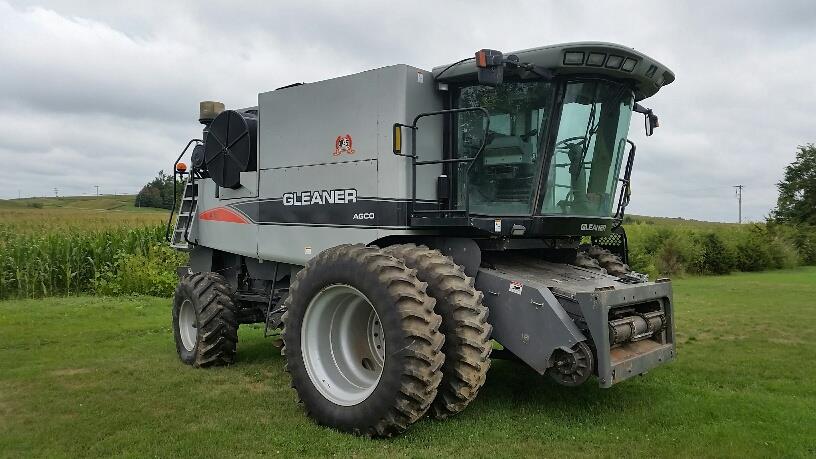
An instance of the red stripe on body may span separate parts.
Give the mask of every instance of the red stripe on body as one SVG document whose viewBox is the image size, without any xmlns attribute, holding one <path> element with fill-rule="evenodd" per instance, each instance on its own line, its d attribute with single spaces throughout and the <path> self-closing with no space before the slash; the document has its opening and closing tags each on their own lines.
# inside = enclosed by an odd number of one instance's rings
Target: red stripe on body
<svg viewBox="0 0 816 459">
<path fill-rule="evenodd" d="M 249 224 L 248 220 L 243 216 L 234 210 L 224 207 L 218 207 L 199 213 L 199 219 L 209 221 L 216 221 L 233 223 L 244 224 Z"/>
</svg>

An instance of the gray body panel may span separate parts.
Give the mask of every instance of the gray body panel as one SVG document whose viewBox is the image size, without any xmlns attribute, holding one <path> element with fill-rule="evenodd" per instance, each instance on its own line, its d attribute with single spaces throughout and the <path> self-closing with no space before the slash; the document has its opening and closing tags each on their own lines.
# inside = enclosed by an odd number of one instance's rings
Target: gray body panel
<svg viewBox="0 0 816 459">
<path fill-rule="evenodd" d="M 586 339 L 555 297 L 545 285 L 535 280 L 526 279 L 520 288 L 512 288 L 513 282 L 519 280 L 514 274 L 486 268 L 481 268 L 477 276 L 476 288 L 484 293 L 484 303 L 490 310 L 489 320 L 493 328 L 492 338 L 500 343 L 542 375 L 550 366 L 550 358 L 553 351 L 559 348 L 570 349 L 573 345 Z"/>
<path fill-rule="evenodd" d="M 542 373 L 549 367 L 549 357 L 556 348 L 569 349 L 578 341 L 591 340 L 596 350 L 598 380 L 600 387 L 609 387 L 618 382 L 644 373 L 657 366 L 674 359 L 676 355 L 674 333 L 672 291 L 670 282 L 627 284 L 612 276 L 566 264 L 552 263 L 525 256 L 508 256 L 498 260 L 491 260 L 492 269 L 480 268 L 475 287 L 485 293 L 484 303 L 490 308 L 490 321 L 494 326 L 493 337 L 531 367 Z M 665 330 L 652 338 L 613 346 L 610 342 L 609 329 L 610 313 L 613 309 L 645 304 L 657 301 L 668 322 Z M 521 289 L 511 286 L 513 282 L 522 285 Z"/>
<path fill-rule="evenodd" d="M 242 173 L 239 189 L 218 188 L 211 179 L 200 180 L 198 213 L 224 206 L 243 215 L 249 224 L 196 219 L 190 236 L 200 245 L 247 256 L 301 265 L 322 250 L 344 243 L 368 243 L 387 236 L 422 233 L 407 227 L 407 202 L 411 195 L 410 160 L 392 153 L 392 127 L 394 123 L 410 124 L 418 113 L 442 110 L 442 98 L 436 91 L 430 72 L 404 65 L 396 65 L 347 76 L 259 94 L 258 171 Z M 353 206 L 347 204 L 284 206 L 283 195 L 311 190 L 337 190 L 354 189 L 360 200 Z M 435 117 L 422 120 L 417 149 L 423 160 L 442 159 L 442 119 Z M 417 172 L 417 198 L 435 199 L 436 178 L 441 172 L 441 165 L 421 166 Z M 351 151 L 336 153 L 336 138 L 348 135 L 352 138 Z"/>
</svg>

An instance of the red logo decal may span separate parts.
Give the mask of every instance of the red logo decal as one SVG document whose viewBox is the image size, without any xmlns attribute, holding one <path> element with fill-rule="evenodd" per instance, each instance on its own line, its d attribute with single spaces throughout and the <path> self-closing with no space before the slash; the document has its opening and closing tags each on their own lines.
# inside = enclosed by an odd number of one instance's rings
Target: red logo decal
<svg viewBox="0 0 816 459">
<path fill-rule="evenodd" d="M 198 218 L 202 220 L 213 221 L 227 222 L 234 223 L 245 224 L 249 223 L 246 218 L 234 210 L 224 207 L 218 207 L 200 213 Z"/>
<path fill-rule="evenodd" d="M 348 134 L 344 135 L 341 135 L 336 138 L 335 146 L 335 150 L 332 156 L 339 156 L 344 153 L 349 154 L 353 154 L 356 152 L 352 147 L 352 137 Z"/>
</svg>

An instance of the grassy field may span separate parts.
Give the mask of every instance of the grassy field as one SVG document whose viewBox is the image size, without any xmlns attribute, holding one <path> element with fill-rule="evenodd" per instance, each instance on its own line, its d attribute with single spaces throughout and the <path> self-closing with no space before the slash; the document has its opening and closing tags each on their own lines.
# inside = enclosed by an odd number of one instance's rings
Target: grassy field
<svg viewBox="0 0 816 459">
<path fill-rule="evenodd" d="M 71 229 L 93 230 L 154 225 L 166 222 L 168 211 L 163 209 L 147 208 L 138 208 L 133 205 L 135 196 L 129 195 L 119 196 L 92 196 L 53 198 L 31 198 L 15 200 L 0 200 L 0 231 L 5 229 L 24 234 L 48 232 Z"/>
<path fill-rule="evenodd" d="M 402 437 L 383 441 L 357 438 L 313 425 L 302 413 L 283 369 L 283 359 L 259 328 L 241 327 L 238 362 L 229 368 L 197 370 L 182 365 L 176 357 L 170 326 L 170 300 L 150 297 L 80 297 L 0 302 L 0 457 L 156 456 L 160 457 L 321 456 L 435 457 L 440 456 L 504 457 L 525 456 L 572 457 L 816 457 L 816 323 L 816 267 L 793 270 L 682 279 L 675 283 L 679 360 L 646 376 L 603 391 L 589 384 L 574 390 L 557 386 L 514 362 L 495 362 L 480 397 L 461 415 L 444 422 L 422 420 Z"/>
</svg>

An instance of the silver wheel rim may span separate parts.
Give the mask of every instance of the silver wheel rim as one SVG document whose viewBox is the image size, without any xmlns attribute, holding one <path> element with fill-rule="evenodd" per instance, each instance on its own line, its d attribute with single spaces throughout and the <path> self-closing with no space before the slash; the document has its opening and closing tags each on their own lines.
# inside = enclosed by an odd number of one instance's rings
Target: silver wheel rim
<svg viewBox="0 0 816 459">
<path fill-rule="evenodd" d="M 178 324 L 179 328 L 179 332 L 182 343 L 186 350 L 192 352 L 196 344 L 197 338 L 197 328 L 195 311 L 191 301 L 189 299 L 185 299 L 180 307 Z"/>
<path fill-rule="evenodd" d="M 308 374 L 315 388 L 329 401 L 342 406 L 352 406 L 362 402 L 375 390 L 381 377 L 385 358 L 385 343 L 382 324 L 370 301 L 362 292 L 348 285 L 336 284 L 324 288 L 314 296 L 307 307 L 301 330 L 301 344 L 303 360 Z"/>
</svg>

